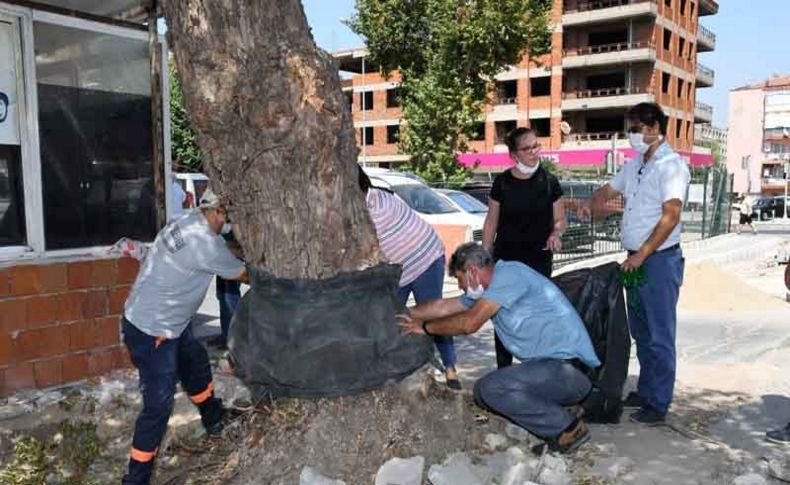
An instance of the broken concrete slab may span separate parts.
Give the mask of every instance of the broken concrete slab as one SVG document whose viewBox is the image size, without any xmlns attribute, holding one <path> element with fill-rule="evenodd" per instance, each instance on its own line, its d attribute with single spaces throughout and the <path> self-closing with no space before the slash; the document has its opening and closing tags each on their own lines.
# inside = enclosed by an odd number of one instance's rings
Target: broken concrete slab
<svg viewBox="0 0 790 485">
<path fill-rule="evenodd" d="M 416 456 L 408 459 L 394 458 L 386 462 L 378 471 L 375 480 L 375 485 L 421 485 L 425 460 L 423 456 Z"/>
</svg>

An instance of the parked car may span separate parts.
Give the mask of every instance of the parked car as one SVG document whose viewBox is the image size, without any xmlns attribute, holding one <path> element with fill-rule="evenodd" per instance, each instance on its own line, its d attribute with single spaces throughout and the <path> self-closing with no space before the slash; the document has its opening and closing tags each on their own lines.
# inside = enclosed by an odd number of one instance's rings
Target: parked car
<svg viewBox="0 0 790 485">
<path fill-rule="evenodd" d="M 784 217 L 785 211 L 787 206 L 790 205 L 790 196 L 786 200 L 785 196 L 775 196 L 773 197 L 763 197 L 758 199 L 753 205 L 753 210 L 752 217 L 756 220 L 760 220 L 764 221 L 774 218 Z"/>
<path fill-rule="evenodd" d="M 591 198 L 593 192 L 603 185 L 596 181 L 571 181 L 561 180 L 560 184 L 563 191 L 564 206 L 569 227 L 574 223 L 585 224 L 592 227 L 590 232 L 597 233 L 604 233 L 608 239 L 616 239 L 620 237 L 623 208 L 622 198 L 616 198 L 607 202 L 601 210 L 595 215 L 592 226 L 588 221 L 578 221 L 577 215 L 580 205 Z"/>
<path fill-rule="evenodd" d="M 176 173 L 175 175 L 176 179 L 187 195 L 187 200 L 189 203 L 189 207 L 196 207 L 201 197 L 208 186 L 209 178 L 205 175 L 201 173 Z"/>
<path fill-rule="evenodd" d="M 491 187 L 491 183 L 476 183 L 472 184 L 468 184 L 461 188 L 461 191 L 470 195 L 482 203 L 487 206 L 488 204 Z"/>
<path fill-rule="evenodd" d="M 458 209 L 448 200 L 422 182 L 419 178 L 384 169 L 365 167 L 365 171 L 370 178 L 374 187 L 384 188 L 392 191 L 425 220 L 431 224 L 466 225 L 471 228 L 471 239 L 477 242 L 482 241 L 482 233 L 483 219 L 478 215 L 470 214 Z"/>
<path fill-rule="evenodd" d="M 444 197 L 454 206 L 458 209 L 467 213 L 479 216 L 484 218 L 488 211 L 488 207 L 478 199 L 467 193 L 458 190 L 438 189 L 434 189 Z"/>
</svg>

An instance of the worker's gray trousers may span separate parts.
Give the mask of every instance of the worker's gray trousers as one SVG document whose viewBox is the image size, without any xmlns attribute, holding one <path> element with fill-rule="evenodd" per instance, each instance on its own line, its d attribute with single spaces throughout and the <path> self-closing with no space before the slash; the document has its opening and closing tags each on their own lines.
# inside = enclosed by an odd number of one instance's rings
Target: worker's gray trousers
<svg viewBox="0 0 790 485">
<path fill-rule="evenodd" d="M 569 361 L 553 359 L 542 359 L 522 363 L 494 371 L 477 381 L 474 390 L 475 399 L 478 404 L 502 415 L 537 436 L 546 439 L 556 438 L 574 422 L 575 418 L 564 407 L 580 403 L 589 393 L 592 385 L 589 379 Z"/>
</svg>

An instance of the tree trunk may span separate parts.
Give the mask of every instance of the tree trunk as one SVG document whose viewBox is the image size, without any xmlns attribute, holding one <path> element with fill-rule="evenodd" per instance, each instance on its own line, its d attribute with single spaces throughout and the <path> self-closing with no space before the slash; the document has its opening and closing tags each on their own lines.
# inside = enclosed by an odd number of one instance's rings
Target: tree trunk
<svg viewBox="0 0 790 485">
<path fill-rule="evenodd" d="M 314 45 L 300 0 L 167 0 L 164 5 L 169 37 L 183 85 L 184 99 L 204 157 L 204 167 L 216 192 L 225 200 L 235 232 L 251 265 L 274 276 L 292 279 L 321 279 L 374 266 L 383 260 L 357 181 L 357 149 L 350 110 L 341 91 L 337 69 L 331 57 Z"/>
</svg>

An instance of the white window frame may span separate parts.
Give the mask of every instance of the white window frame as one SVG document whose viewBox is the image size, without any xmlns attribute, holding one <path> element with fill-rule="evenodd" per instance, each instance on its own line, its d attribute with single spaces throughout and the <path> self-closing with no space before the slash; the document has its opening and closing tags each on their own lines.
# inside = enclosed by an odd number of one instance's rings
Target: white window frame
<svg viewBox="0 0 790 485">
<path fill-rule="evenodd" d="M 0 264 L 22 260 L 105 255 L 110 246 L 97 246 L 58 250 L 46 250 L 44 224 L 43 195 L 38 114 L 38 101 L 35 63 L 33 23 L 39 22 L 131 39 L 148 41 L 147 30 L 139 30 L 17 6 L 0 1 L 0 16 L 7 17 L 14 22 L 19 34 L 22 75 L 18 80 L 20 111 L 20 133 L 24 203 L 27 246 L 16 250 L 12 247 L 0 248 Z M 162 51 L 163 72 L 161 77 L 163 98 L 163 140 L 166 183 L 165 202 L 167 215 L 171 212 L 169 196 L 169 178 L 171 170 L 169 108 L 169 86 L 167 66 L 168 48 L 164 35 L 158 34 Z"/>
</svg>

